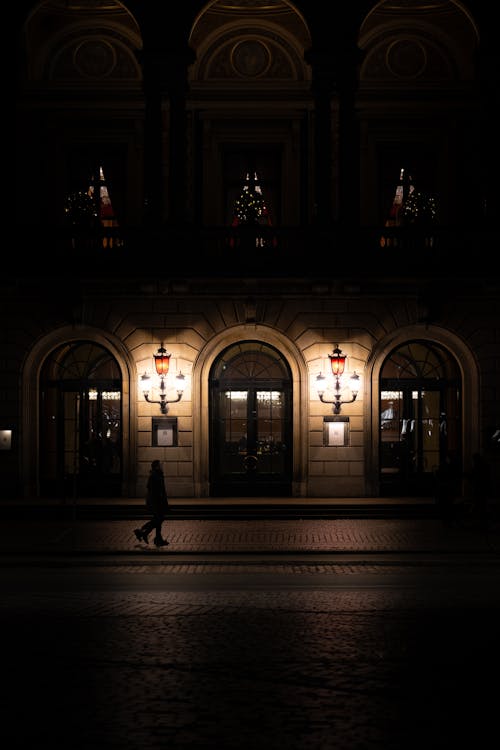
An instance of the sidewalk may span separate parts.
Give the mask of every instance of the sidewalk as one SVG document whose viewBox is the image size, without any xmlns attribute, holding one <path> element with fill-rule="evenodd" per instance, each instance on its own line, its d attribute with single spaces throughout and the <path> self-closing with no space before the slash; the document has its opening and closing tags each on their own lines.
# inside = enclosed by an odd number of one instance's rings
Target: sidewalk
<svg viewBox="0 0 500 750">
<path fill-rule="evenodd" d="M 163 557 L 175 555 L 254 554 L 285 554 L 406 553 L 500 554 L 500 521 L 496 518 L 491 521 L 487 529 L 482 529 L 476 519 L 460 519 L 447 528 L 439 519 L 352 519 L 289 519 L 279 520 L 261 519 L 243 520 L 227 519 L 220 520 L 174 519 L 164 522 L 164 536 L 170 542 L 167 547 L 156 549 L 152 542 L 148 545 L 137 542 L 132 530 L 141 524 L 142 520 L 38 520 L 8 519 L 3 521 L 0 555 L 20 556 L 47 555 L 131 555 L 144 554 Z"/>
</svg>

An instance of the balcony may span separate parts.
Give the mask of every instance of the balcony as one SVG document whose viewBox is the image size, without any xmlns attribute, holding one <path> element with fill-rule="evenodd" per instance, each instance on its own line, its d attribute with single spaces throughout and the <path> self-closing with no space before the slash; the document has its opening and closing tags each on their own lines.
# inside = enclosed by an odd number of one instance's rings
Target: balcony
<svg viewBox="0 0 500 750">
<path fill-rule="evenodd" d="M 27 264 L 25 255 L 14 255 L 12 264 L 15 275 L 68 275 L 84 277 L 173 276 L 192 277 L 296 277 L 348 279 L 359 278 L 438 277 L 490 277 L 491 272 L 486 261 L 495 254 L 500 243 L 498 230 L 491 228 L 448 229 L 437 227 L 426 229 L 405 228 L 313 227 L 298 227 L 278 228 L 257 226 L 232 228 L 221 227 L 199 228 L 190 226 L 144 227 L 119 229 L 115 227 L 96 230 L 38 229 L 30 234 L 24 233 L 23 245 L 31 261 Z"/>
</svg>

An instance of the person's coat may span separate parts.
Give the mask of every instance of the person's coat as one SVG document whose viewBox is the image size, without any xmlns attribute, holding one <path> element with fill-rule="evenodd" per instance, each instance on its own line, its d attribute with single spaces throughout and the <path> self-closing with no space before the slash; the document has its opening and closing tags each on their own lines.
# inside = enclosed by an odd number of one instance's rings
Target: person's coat
<svg viewBox="0 0 500 750">
<path fill-rule="evenodd" d="M 168 500 L 165 485 L 163 471 L 153 470 L 150 474 L 147 483 L 146 505 L 148 509 L 154 516 L 163 515 L 168 511 Z"/>
</svg>

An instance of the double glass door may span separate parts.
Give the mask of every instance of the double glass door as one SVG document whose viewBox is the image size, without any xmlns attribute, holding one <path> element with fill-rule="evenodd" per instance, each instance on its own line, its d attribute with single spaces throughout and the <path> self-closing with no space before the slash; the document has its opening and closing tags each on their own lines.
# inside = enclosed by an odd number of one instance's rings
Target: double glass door
<svg viewBox="0 0 500 750">
<path fill-rule="evenodd" d="M 117 363 L 103 347 L 91 342 L 79 342 L 59 347 L 46 361 L 42 370 L 40 400 L 40 491 L 43 496 L 66 497 L 102 497 L 119 496 L 121 492 L 122 385 Z"/>
<path fill-rule="evenodd" d="M 430 496 L 435 492 L 437 473 L 446 461 L 451 461 L 457 475 L 461 474 L 461 392 L 457 366 L 449 354 L 435 344 L 424 342 L 411 342 L 393 353 L 384 366 L 381 379 L 380 406 L 380 495 Z"/>
<path fill-rule="evenodd" d="M 212 379 L 211 494 L 217 496 L 227 496 L 233 494 L 238 496 L 289 495 L 291 490 L 291 390 L 287 379 L 264 377 L 270 374 L 283 374 L 279 366 L 279 373 L 273 372 L 276 368 L 276 355 L 268 362 L 267 353 L 259 347 L 259 351 L 247 350 L 242 354 L 237 350 L 236 355 L 243 368 L 238 371 L 239 378 L 229 379 L 228 374 L 235 374 L 235 367 L 223 368 L 223 377 Z M 256 377 L 257 359 L 259 364 L 258 371 L 263 377 Z M 241 377 L 246 373 L 248 377 Z"/>
</svg>

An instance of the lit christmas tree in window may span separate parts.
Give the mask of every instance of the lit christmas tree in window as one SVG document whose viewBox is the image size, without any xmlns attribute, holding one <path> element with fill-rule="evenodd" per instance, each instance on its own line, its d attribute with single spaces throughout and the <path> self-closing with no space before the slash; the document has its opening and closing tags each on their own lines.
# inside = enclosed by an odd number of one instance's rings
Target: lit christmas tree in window
<svg viewBox="0 0 500 750">
<path fill-rule="evenodd" d="M 118 226 L 102 166 L 100 166 L 98 179 L 93 175 L 86 191 L 74 192 L 67 196 L 64 208 L 67 219 L 72 225 L 87 226 L 94 226 L 97 221 L 97 226 L 110 227 Z"/>
<path fill-rule="evenodd" d="M 87 227 L 92 226 L 98 217 L 97 209 L 93 198 L 87 191 L 78 191 L 67 195 L 64 210 L 66 218 L 71 225 Z"/>
<path fill-rule="evenodd" d="M 234 205 L 234 211 L 233 226 L 245 225 L 266 224 L 270 225 L 270 219 L 268 211 L 258 179 L 256 172 L 250 173 L 246 174 L 245 182 L 242 190 Z"/>
<path fill-rule="evenodd" d="M 401 167 L 399 180 L 395 193 L 389 216 L 385 224 L 387 227 L 394 226 L 401 226 L 414 225 L 418 226 L 431 224 L 435 221 L 437 209 L 437 206 L 435 198 L 416 189 L 413 178 L 410 174 L 407 179 L 405 173 L 405 169 Z"/>
<path fill-rule="evenodd" d="M 64 209 L 67 222 L 76 230 L 80 229 L 87 230 L 100 230 L 101 234 L 99 241 L 103 248 L 121 247 L 124 241 L 116 234 L 116 229 L 119 225 L 114 211 L 103 168 L 101 165 L 96 173 L 92 174 L 86 191 L 82 190 L 68 195 L 65 202 Z M 75 245 L 74 237 L 71 242 Z"/>
<path fill-rule="evenodd" d="M 269 213 L 256 172 L 248 172 L 241 192 L 234 204 L 232 227 L 238 227 L 262 225 L 271 226 L 271 221 Z M 268 239 L 264 237 L 257 235 L 255 239 L 255 247 L 262 248 L 269 246 L 269 245 L 276 246 L 276 238 Z M 230 246 L 234 247 L 234 239 L 232 238 L 230 242 Z"/>
<path fill-rule="evenodd" d="M 401 209 L 401 223 L 404 225 L 427 225 L 435 222 L 436 212 L 436 202 L 435 198 L 418 191 L 413 188 L 409 194 Z"/>
</svg>

